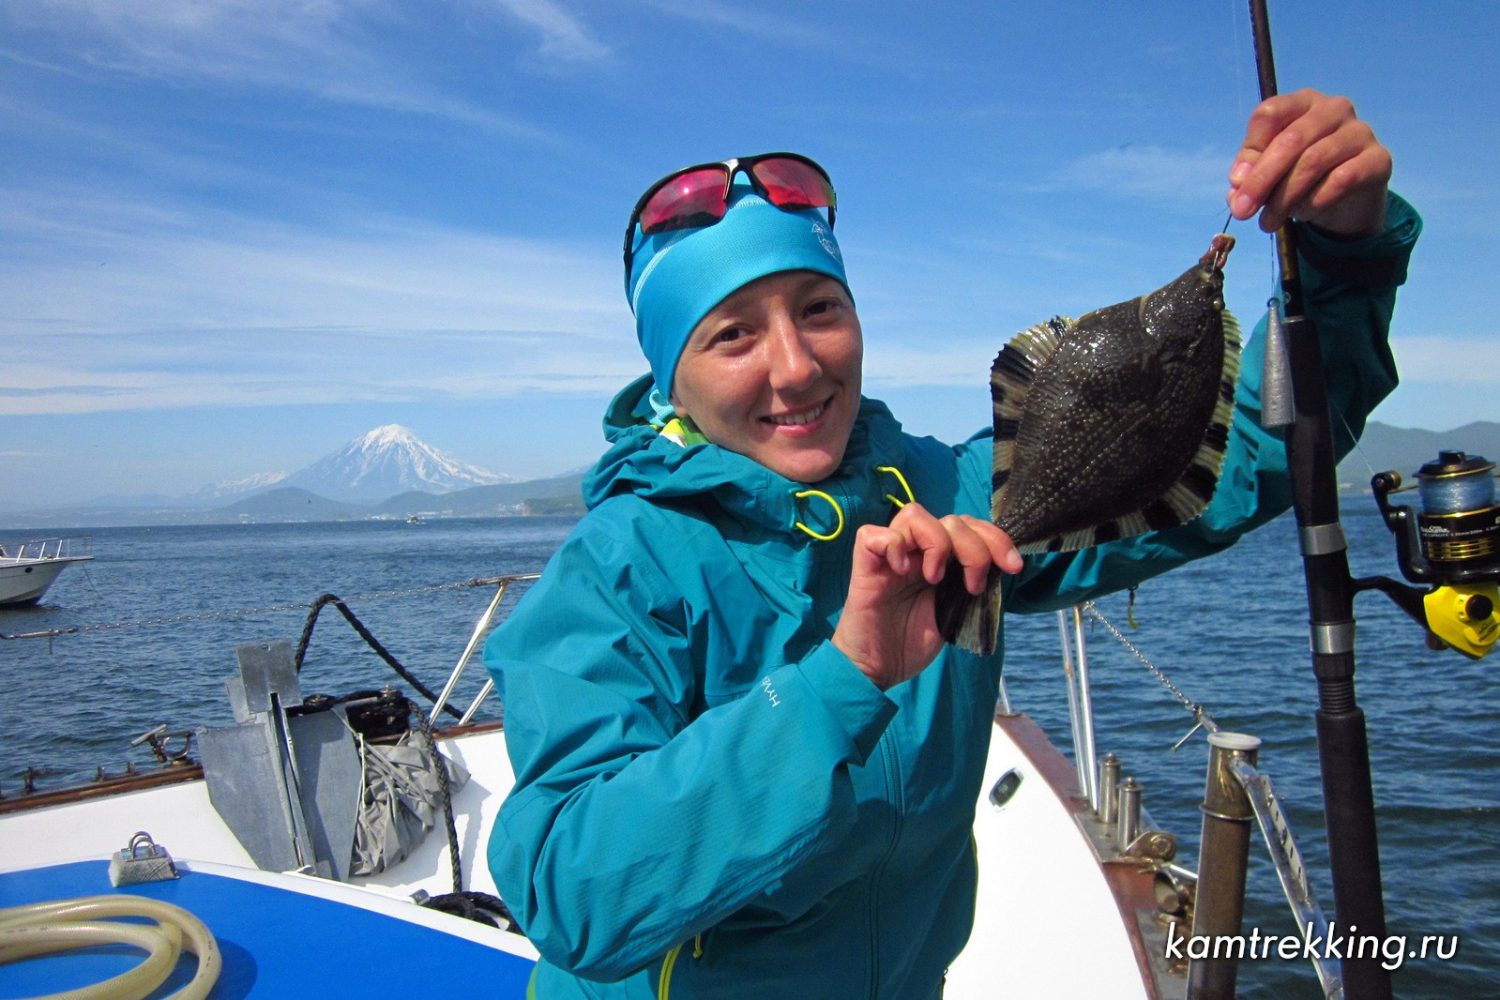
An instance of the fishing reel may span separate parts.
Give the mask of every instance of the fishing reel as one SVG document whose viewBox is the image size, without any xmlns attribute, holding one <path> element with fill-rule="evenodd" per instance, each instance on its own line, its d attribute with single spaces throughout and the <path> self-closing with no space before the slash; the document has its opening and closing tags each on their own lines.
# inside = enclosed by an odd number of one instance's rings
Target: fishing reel
<svg viewBox="0 0 1500 1000">
<path fill-rule="evenodd" d="M 1428 645 L 1435 649 L 1452 648 L 1475 660 L 1487 653 L 1500 637 L 1500 508 L 1495 499 L 1494 462 L 1459 451 L 1442 451 L 1436 460 L 1424 464 L 1416 475 L 1421 510 L 1391 503 L 1388 497 L 1402 486 L 1402 477 L 1394 471 L 1376 474 L 1370 485 L 1387 526 L 1394 534 L 1401 573 L 1412 583 L 1429 585 L 1426 591 L 1381 577 L 1355 580 L 1356 589 L 1379 589 L 1427 630 Z"/>
</svg>

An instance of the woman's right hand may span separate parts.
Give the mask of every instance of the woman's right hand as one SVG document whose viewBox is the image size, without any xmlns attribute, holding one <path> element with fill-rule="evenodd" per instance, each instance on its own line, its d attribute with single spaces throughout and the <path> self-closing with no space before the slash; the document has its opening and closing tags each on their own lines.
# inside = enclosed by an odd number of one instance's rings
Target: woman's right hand
<svg viewBox="0 0 1500 1000">
<path fill-rule="evenodd" d="M 867 525 L 860 528 L 855 539 L 851 580 L 843 612 L 831 641 L 883 691 L 922 672 L 935 658 L 943 643 L 934 609 L 936 586 L 943 578 L 951 557 L 964 568 L 966 588 L 976 596 L 983 592 L 991 565 L 1011 574 L 1022 569 L 1022 558 L 1006 533 L 989 521 L 965 515 L 950 515 L 938 519 L 914 502 L 902 508 L 888 526 Z"/>
</svg>

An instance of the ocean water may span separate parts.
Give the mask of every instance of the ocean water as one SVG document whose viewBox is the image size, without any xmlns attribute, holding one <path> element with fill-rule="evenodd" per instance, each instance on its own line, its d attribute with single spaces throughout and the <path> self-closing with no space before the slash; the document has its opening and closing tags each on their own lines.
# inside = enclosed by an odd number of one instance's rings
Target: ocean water
<svg viewBox="0 0 1500 1000">
<path fill-rule="evenodd" d="M 0 795 L 16 795 L 28 767 L 41 787 L 58 787 L 151 760 L 131 739 L 161 723 L 177 729 L 231 722 L 222 681 L 235 671 L 235 644 L 299 636 L 310 601 L 327 591 L 341 596 L 389 650 L 432 689 L 440 688 L 493 591 L 443 586 L 471 579 L 539 570 L 574 522 L 568 518 L 497 519 L 92 529 L 94 563 L 66 570 L 38 608 L 0 611 L 0 635 L 77 627 L 56 639 L 0 640 L 0 734 Z M 1393 976 L 1398 997 L 1493 996 L 1500 973 L 1500 698 L 1491 663 L 1427 651 L 1417 628 L 1380 595 L 1360 595 L 1357 692 L 1369 726 L 1389 930 L 1419 944 L 1423 935 L 1458 936 L 1459 952 L 1452 960 L 1408 959 Z M 1326 910 L 1332 911 L 1313 720 L 1316 696 L 1307 649 L 1306 611 L 1293 521 L 1285 516 L 1225 553 L 1149 582 L 1140 591 L 1134 631 L 1127 627 L 1123 595 L 1100 603 L 1102 611 L 1224 727 L 1262 738 L 1261 768 L 1276 784 Z M 1170 747 L 1191 727 L 1190 717 L 1128 652 L 1097 626 L 1088 638 L 1099 752 L 1114 751 L 1145 788 L 1145 804 L 1158 824 L 1179 836 L 1184 864 L 1195 865 L 1206 750 L 1201 731 L 1176 753 Z M 1014 705 L 1034 716 L 1060 746 L 1068 750 L 1067 711 L 1054 615 L 1007 618 L 1007 685 Z M 303 690 L 338 694 L 400 681 L 329 607 L 314 632 L 302 677 Z M 1395 574 L 1391 538 L 1367 500 L 1345 510 L 1355 575 Z M 1257 833 L 1253 851 L 1245 932 L 1293 933 L 1292 923 Z M 1319 997 L 1309 965 L 1269 958 L 1243 964 L 1239 989 L 1245 997 Z M 477 658 L 454 700 L 465 705 L 484 679 Z"/>
</svg>

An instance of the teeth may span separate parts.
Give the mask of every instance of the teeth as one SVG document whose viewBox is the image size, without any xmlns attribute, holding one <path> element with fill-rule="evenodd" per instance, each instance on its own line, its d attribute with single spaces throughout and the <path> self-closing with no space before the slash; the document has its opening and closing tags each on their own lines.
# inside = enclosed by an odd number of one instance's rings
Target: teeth
<svg viewBox="0 0 1500 1000">
<path fill-rule="evenodd" d="M 812 409 L 798 414 L 779 416 L 772 416 L 767 418 L 774 424 L 784 426 L 797 426 L 809 423 L 820 417 L 827 405 L 821 404 Z"/>
</svg>

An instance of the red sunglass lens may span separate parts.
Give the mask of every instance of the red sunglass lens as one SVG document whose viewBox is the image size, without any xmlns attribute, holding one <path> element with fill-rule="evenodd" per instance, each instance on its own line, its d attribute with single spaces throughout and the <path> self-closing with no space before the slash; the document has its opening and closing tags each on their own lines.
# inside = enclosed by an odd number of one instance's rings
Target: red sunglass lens
<svg viewBox="0 0 1500 1000">
<path fill-rule="evenodd" d="M 834 192 L 828 179 L 814 167 L 800 160 L 783 157 L 774 157 L 757 161 L 751 169 L 757 181 L 764 187 L 771 202 L 781 208 L 830 207 L 834 204 Z"/>
<path fill-rule="evenodd" d="M 649 198 L 638 215 L 643 236 L 664 231 L 708 225 L 722 219 L 725 213 L 726 168 L 710 167 L 686 171 L 665 181 Z"/>
</svg>

